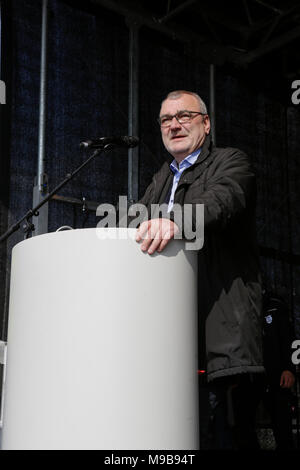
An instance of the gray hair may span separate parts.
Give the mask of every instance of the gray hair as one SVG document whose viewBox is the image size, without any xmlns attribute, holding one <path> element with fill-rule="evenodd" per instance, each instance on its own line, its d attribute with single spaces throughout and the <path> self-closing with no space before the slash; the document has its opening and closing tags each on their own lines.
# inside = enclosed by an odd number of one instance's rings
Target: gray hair
<svg viewBox="0 0 300 470">
<path fill-rule="evenodd" d="M 167 99 L 175 99 L 179 98 L 183 95 L 186 94 L 194 96 L 197 100 L 199 104 L 199 106 L 200 112 L 204 114 L 208 114 L 206 105 L 199 95 L 197 93 L 189 91 L 183 90 L 177 90 L 169 93 L 163 101 L 163 102 Z"/>
</svg>

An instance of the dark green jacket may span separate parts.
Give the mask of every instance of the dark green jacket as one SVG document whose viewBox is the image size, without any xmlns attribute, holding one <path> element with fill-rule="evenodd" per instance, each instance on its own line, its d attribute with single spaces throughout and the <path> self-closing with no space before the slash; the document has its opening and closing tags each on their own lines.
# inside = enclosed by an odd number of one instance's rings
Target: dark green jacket
<svg viewBox="0 0 300 470">
<path fill-rule="evenodd" d="M 223 376 L 248 372 L 263 372 L 261 337 L 261 314 L 262 302 L 258 253 L 255 232 L 255 214 L 256 190 L 255 175 L 247 156 L 236 148 L 216 148 L 211 142 L 210 136 L 207 136 L 198 159 L 194 165 L 184 171 L 179 182 L 175 195 L 174 204 L 204 204 L 204 247 L 198 252 L 199 316 L 199 367 L 207 370 L 208 381 Z M 169 163 L 165 162 L 161 169 L 155 174 L 140 203 L 146 205 L 149 212 L 151 204 L 161 204 L 167 201 L 173 174 L 169 167 Z M 190 222 L 191 229 L 195 229 L 196 220 L 194 216 Z"/>
</svg>

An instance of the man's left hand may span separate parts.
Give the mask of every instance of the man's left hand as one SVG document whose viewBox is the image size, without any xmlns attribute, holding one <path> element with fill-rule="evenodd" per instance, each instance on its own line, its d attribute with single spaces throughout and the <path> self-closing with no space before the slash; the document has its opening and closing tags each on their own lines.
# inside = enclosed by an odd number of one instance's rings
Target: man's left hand
<svg viewBox="0 0 300 470">
<path fill-rule="evenodd" d="M 156 250 L 159 254 L 179 230 L 178 226 L 172 221 L 168 219 L 161 218 L 157 219 L 153 219 L 146 221 L 142 223 L 137 231 L 136 237 L 136 241 L 139 242 L 143 240 L 141 247 L 142 251 L 146 251 L 150 254 L 153 254 Z"/>
</svg>

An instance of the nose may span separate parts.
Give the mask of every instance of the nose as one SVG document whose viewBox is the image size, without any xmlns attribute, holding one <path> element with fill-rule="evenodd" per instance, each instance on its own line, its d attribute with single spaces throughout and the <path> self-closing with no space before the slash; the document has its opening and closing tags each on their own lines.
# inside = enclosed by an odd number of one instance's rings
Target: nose
<svg viewBox="0 0 300 470">
<path fill-rule="evenodd" d="M 174 115 L 173 118 L 171 122 L 170 127 L 172 129 L 177 129 L 181 127 L 181 125 L 178 121 Z"/>
</svg>

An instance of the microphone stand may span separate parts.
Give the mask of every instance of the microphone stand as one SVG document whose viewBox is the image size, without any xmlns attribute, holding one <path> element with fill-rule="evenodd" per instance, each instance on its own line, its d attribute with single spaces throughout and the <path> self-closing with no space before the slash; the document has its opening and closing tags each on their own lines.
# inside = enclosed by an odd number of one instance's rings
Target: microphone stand
<svg viewBox="0 0 300 470">
<path fill-rule="evenodd" d="M 29 236 L 34 230 L 34 225 L 31 220 L 33 216 L 38 216 L 39 214 L 38 210 L 47 202 L 64 186 L 80 172 L 86 165 L 103 151 L 108 150 L 115 146 L 112 144 L 106 144 L 106 145 L 94 151 L 92 155 L 82 164 L 74 171 L 66 176 L 66 178 L 51 191 L 41 202 L 31 209 L 19 220 L 8 229 L 0 238 L 0 243 L 4 241 L 11 235 L 19 229 L 23 221 L 26 223 L 23 226 L 23 230 L 25 234 L 25 239 L 29 238 Z"/>
</svg>

